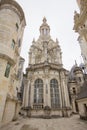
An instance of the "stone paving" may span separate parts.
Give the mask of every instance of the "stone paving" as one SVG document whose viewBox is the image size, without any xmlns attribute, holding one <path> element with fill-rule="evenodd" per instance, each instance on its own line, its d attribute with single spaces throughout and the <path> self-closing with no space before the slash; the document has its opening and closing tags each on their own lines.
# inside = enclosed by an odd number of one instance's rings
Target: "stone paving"
<svg viewBox="0 0 87 130">
<path fill-rule="evenodd" d="M 0 129 L 1 130 L 87 130 L 87 121 L 84 121 L 78 118 L 80 117 L 78 115 L 74 115 L 74 116 L 68 118 L 64 118 L 48 119 L 42 119 L 38 118 L 40 119 L 32 118 L 20 118 L 19 120 L 12 122 L 5 126 L 1 128 Z"/>
</svg>

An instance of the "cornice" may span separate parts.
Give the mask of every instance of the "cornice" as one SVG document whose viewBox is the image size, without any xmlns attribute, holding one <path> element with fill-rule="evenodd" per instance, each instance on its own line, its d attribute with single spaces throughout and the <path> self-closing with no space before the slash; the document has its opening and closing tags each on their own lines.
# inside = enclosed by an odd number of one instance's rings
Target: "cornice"
<svg viewBox="0 0 87 130">
<path fill-rule="evenodd" d="M 15 60 L 6 55 L 0 53 L 0 58 L 7 60 L 10 64 L 14 65 L 16 63 Z"/>
<path fill-rule="evenodd" d="M 47 68 L 52 69 L 59 70 L 63 69 L 62 66 L 62 64 L 58 64 L 48 63 L 49 64 L 43 63 L 38 64 L 31 65 L 26 69 L 27 73 L 28 71 L 32 71 L 36 69 L 43 69 L 47 67 Z"/>
</svg>

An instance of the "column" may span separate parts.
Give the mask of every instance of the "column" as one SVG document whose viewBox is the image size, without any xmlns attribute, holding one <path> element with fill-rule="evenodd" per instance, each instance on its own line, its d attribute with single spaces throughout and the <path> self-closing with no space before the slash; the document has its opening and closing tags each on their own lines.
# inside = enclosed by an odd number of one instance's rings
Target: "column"
<svg viewBox="0 0 87 130">
<path fill-rule="evenodd" d="M 45 76 L 44 81 L 45 81 L 44 84 L 44 106 L 48 106 L 51 107 L 51 102 L 50 95 L 50 91 L 49 78 L 48 76 Z"/>
<path fill-rule="evenodd" d="M 28 106 L 28 102 L 29 92 L 29 82 L 26 78 L 24 89 L 23 104 L 25 108 L 26 107 Z"/>
</svg>

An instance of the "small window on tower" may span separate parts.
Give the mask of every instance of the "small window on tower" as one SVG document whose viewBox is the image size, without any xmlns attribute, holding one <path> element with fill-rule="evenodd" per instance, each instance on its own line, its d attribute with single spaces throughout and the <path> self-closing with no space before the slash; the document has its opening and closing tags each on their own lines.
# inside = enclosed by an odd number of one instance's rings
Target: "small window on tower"
<svg viewBox="0 0 87 130">
<path fill-rule="evenodd" d="M 5 77 L 9 78 L 7 77 L 9 77 L 11 65 L 8 63 L 7 64 L 5 72 Z"/>
<path fill-rule="evenodd" d="M 47 35 L 48 34 L 48 30 L 46 29 L 44 29 L 44 35 Z"/>
<path fill-rule="evenodd" d="M 44 35 L 46 35 L 46 29 L 44 29 Z"/>
<path fill-rule="evenodd" d="M 16 25 L 16 29 L 18 32 L 19 27 L 17 22 Z"/>
<path fill-rule="evenodd" d="M 14 49 L 15 45 L 15 42 L 12 38 L 11 48 Z"/>
</svg>

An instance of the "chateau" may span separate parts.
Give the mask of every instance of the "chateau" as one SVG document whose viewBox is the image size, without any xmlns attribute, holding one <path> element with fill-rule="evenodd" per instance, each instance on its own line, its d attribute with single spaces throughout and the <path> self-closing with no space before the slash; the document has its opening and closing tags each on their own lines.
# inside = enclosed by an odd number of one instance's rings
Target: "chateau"
<svg viewBox="0 0 87 130">
<path fill-rule="evenodd" d="M 29 64 L 27 69 L 26 70 L 26 75 L 24 87 L 24 98 L 23 105 L 24 109 L 29 108 L 29 112 L 31 107 L 31 111 L 30 115 L 35 117 L 36 116 L 70 116 L 70 111 L 71 111 L 70 107 L 68 91 L 67 82 L 68 71 L 67 70 L 63 68 L 61 50 L 58 40 L 56 38 L 56 41 L 53 41 L 50 35 L 50 27 L 47 23 L 47 22 L 46 18 L 43 18 L 43 22 L 39 29 L 40 31 L 40 35 L 37 41 L 33 40 L 32 45 L 30 48 L 29 55 Z"/>
<path fill-rule="evenodd" d="M 87 32 L 87 14 L 86 16 L 87 10 L 87 0 L 77 0 L 78 5 L 80 10 L 80 14 L 75 11 L 74 20 L 74 29 L 79 35 L 78 39 L 81 49 L 82 57 L 83 55 L 84 65 L 79 66 L 76 64 L 71 68 L 70 72 L 63 67 L 62 58 L 62 54 L 58 39 L 53 40 L 50 35 L 50 27 L 47 22 L 47 19 L 44 17 L 41 25 L 39 29 L 40 33 L 38 40 L 33 39 L 31 47 L 29 49 L 29 63 L 25 74 L 23 74 L 23 70 L 24 60 L 20 55 L 21 48 L 22 44 L 23 35 L 26 24 L 25 16 L 23 10 L 19 4 L 14 0 L 0 0 L 0 127 L 5 125 L 11 121 L 15 121 L 20 114 L 25 117 L 47 118 L 68 117 L 75 113 L 79 114 L 82 119 L 87 119 Z"/>
<path fill-rule="evenodd" d="M 78 5 L 80 10 L 80 13 L 77 13 L 75 10 L 74 21 L 74 29 L 79 35 L 78 39 L 81 50 L 81 52 L 85 65 L 83 68 L 85 70 L 85 74 L 84 78 L 85 80 L 83 86 L 83 88 L 82 86 L 79 94 L 77 98 L 77 102 L 78 104 L 80 117 L 83 118 L 87 119 L 87 79 L 86 81 L 87 77 L 86 74 L 87 76 L 87 14 L 86 16 L 87 10 L 87 0 L 77 0 Z"/>
</svg>

